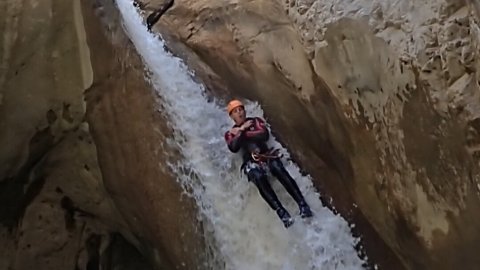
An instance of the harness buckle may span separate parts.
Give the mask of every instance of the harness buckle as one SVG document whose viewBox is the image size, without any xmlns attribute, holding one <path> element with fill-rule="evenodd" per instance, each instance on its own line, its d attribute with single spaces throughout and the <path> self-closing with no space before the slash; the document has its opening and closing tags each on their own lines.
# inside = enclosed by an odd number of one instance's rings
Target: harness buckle
<svg viewBox="0 0 480 270">
<path fill-rule="evenodd" d="M 279 151 L 279 149 L 275 149 L 270 151 L 266 154 L 255 153 L 251 153 L 251 156 L 254 161 L 260 163 L 268 161 L 268 160 L 278 158 L 282 156 L 282 155 L 278 153 Z"/>
</svg>

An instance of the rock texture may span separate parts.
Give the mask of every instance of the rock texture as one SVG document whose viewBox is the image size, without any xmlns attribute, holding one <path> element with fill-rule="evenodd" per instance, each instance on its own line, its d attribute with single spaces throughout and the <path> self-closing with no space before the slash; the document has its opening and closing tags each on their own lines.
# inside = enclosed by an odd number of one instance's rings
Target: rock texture
<svg viewBox="0 0 480 270">
<path fill-rule="evenodd" d="M 4 252 L 0 252 L 0 269 L 188 269 L 203 269 L 201 228 L 197 228 L 195 211 L 189 199 L 182 197 L 181 190 L 166 169 L 165 161 L 176 157 L 172 149 L 167 157 L 158 145 L 169 133 L 162 118 L 155 113 L 154 98 L 144 79 L 143 68 L 133 48 L 121 30 L 116 10 L 110 1 L 6 1 L 0 2 L 0 142 L 2 146 L 0 154 L 0 240 Z M 143 123 L 143 127 L 132 127 L 137 123 Z M 83 96 L 88 88 L 88 97 Z M 114 109 L 120 109 L 125 116 Z"/>
<path fill-rule="evenodd" d="M 376 231 L 396 256 L 384 254 L 372 260 L 389 269 L 394 267 L 412 269 L 451 269 L 460 266 L 473 270 L 479 262 L 475 252 L 479 237 L 480 220 L 475 213 L 479 206 L 477 143 L 478 139 L 478 7 L 465 1 L 246 1 L 201 1 L 177 0 L 155 28 L 167 37 L 182 41 L 223 80 L 230 92 L 220 91 L 223 97 L 240 96 L 260 101 L 273 128 L 306 171 L 312 175 L 327 202 L 332 198 L 334 207 L 357 225 L 357 229 L 365 238 L 364 246 L 373 254 L 379 254 L 380 250 L 374 248 Z M 163 1 L 144 2 L 143 9 L 152 10 Z M 214 94 L 216 89 L 210 76 L 201 76 Z M 172 41 L 169 49 L 176 51 L 178 46 Z"/>
<path fill-rule="evenodd" d="M 0 11 L 2 19 L 0 23 L 1 34 L 0 111 L 0 141 L 2 148 L 0 155 L 0 239 L 5 251 L 0 254 L 0 269 L 42 269 L 99 267 L 101 258 L 106 258 L 115 253 L 121 246 L 111 241 L 113 232 L 122 232 L 129 237 L 127 227 L 104 190 L 96 157 L 96 149 L 89 134 L 88 125 L 83 120 L 85 109 L 82 92 L 91 84 L 92 77 L 79 0 L 54 3 L 46 2 L 38 5 L 30 1 L 2 1 Z M 118 260 L 102 263 L 106 267 L 114 267 Z M 137 254 L 132 257 L 139 262 L 146 260 Z"/>
<path fill-rule="evenodd" d="M 193 202 L 185 195 L 166 164 L 174 161 L 178 154 L 166 141 L 172 134 L 163 115 L 157 112 L 155 94 L 145 80 L 144 68 L 140 58 L 135 52 L 133 46 L 125 35 L 119 22 L 118 13 L 109 1 L 104 1 L 101 6 L 93 9 L 85 8 L 87 35 L 89 46 L 97 49 L 91 51 L 94 76 L 93 84 L 87 93 L 87 118 L 91 125 L 91 131 L 98 149 L 99 162 L 107 189 L 133 231 L 157 263 L 169 269 L 203 269 L 205 258 L 201 227 L 197 227 L 197 217 Z M 103 25 L 102 29 L 94 26 L 98 24 Z"/>
<path fill-rule="evenodd" d="M 352 159 L 357 177 L 363 183 L 354 188 L 354 196 L 375 225 L 396 248 L 398 253 L 414 268 L 450 269 L 462 265 L 470 270 L 479 261 L 471 251 L 478 239 L 479 220 L 474 213 L 478 207 L 478 165 L 477 150 L 478 132 L 475 126 L 478 118 L 479 94 L 478 74 L 479 61 L 478 16 L 473 5 L 463 1 L 346 1 L 290 1 L 285 6 L 302 35 L 306 49 L 312 52 L 316 73 L 325 80 L 352 126 L 362 127 L 365 135 L 375 139 L 367 141 L 356 135 L 358 154 Z M 368 150 L 359 145 L 369 142 L 372 148 Z"/>
</svg>

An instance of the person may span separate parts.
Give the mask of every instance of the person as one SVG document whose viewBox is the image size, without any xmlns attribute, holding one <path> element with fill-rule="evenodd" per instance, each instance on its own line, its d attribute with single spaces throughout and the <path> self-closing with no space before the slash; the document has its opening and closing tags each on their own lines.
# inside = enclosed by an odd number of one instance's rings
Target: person
<svg viewBox="0 0 480 270">
<path fill-rule="evenodd" d="M 167 0 L 165 3 L 155 10 L 148 16 L 146 20 L 147 28 L 150 32 L 152 28 L 157 22 L 164 13 L 173 6 L 174 2 L 174 0 Z"/>
<path fill-rule="evenodd" d="M 314 216 L 309 206 L 306 202 L 297 184 L 285 168 L 281 161 L 277 151 L 270 149 L 267 144 L 270 134 L 265 124 L 264 120 L 258 117 L 246 117 L 245 107 L 241 101 L 234 99 L 227 104 L 227 111 L 230 117 L 235 123 L 231 129 L 225 132 L 224 137 L 230 151 L 234 153 L 241 151 L 243 159 L 243 163 L 241 169 L 247 176 L 249 182 L 253 182 L 256 186 L 261 196 L 277 214 L 286 228 L 293 224 L 293 220 L 278 198 L 271 186 L 268 180 L 267 171 L 269 170 L 281 183 L 299 206 L 301 218 Z"/>
</svg>

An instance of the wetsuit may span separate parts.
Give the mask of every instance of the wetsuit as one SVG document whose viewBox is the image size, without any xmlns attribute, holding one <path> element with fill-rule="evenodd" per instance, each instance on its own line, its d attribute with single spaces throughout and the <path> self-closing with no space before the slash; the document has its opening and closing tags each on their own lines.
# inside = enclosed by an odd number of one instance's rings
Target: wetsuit
<svg viewBox="0 0 480 270">
<path fill-rule="evenodd" d="M 249 128 L 244 131 L 240 131 L 236 136 L 227 130 L 225 137 L 229 150 L 235 153 L 241 151 L 243 159 L 242 169 L 247 176 L 249 181 L 253 182 L 257 187 L 260 194 L 273 210 L 275 210 L 284 223 L 286 227 L 290 226 L 293 222 L 289 214 L 280 202 L 268 181 L 266 170 L 257 162 L 253 158 L 251 154 L 254 153 L 267 154 L 270 150 L 266 143 L 269 138 L 269 131 L 266 127 L 265 123 L 261 118 L 256 117 L 252 118 L 247 118 L 245 121 L 252 120 L 253 124 Z M 302 217 L 307 217 L 312 215 L 312 214 L 301 193 L 296 183 L 282 164 L 279 157 L 267 159 L 265 163 L 270 171 L 281 183 L 299 205 Z M 238 124 L 233 127 L 240 127 Z"/>
</svg>

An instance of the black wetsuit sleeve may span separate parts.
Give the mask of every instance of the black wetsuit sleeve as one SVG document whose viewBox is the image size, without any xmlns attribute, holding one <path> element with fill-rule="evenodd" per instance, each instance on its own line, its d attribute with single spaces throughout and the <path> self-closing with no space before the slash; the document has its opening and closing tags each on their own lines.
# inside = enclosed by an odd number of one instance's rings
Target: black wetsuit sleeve
<svg viewBox="0 0 480 270">
<path fill-rule="evenodd" d="M 240 150 L 243 140 L 243 136 L 242 132 L 236 135 L 236 136 L 229 132 L 226 132 L 225 135 L 225 139 L 227 143 L 229 150 L 234 153 L 238 152 Z"/>
</svg>

